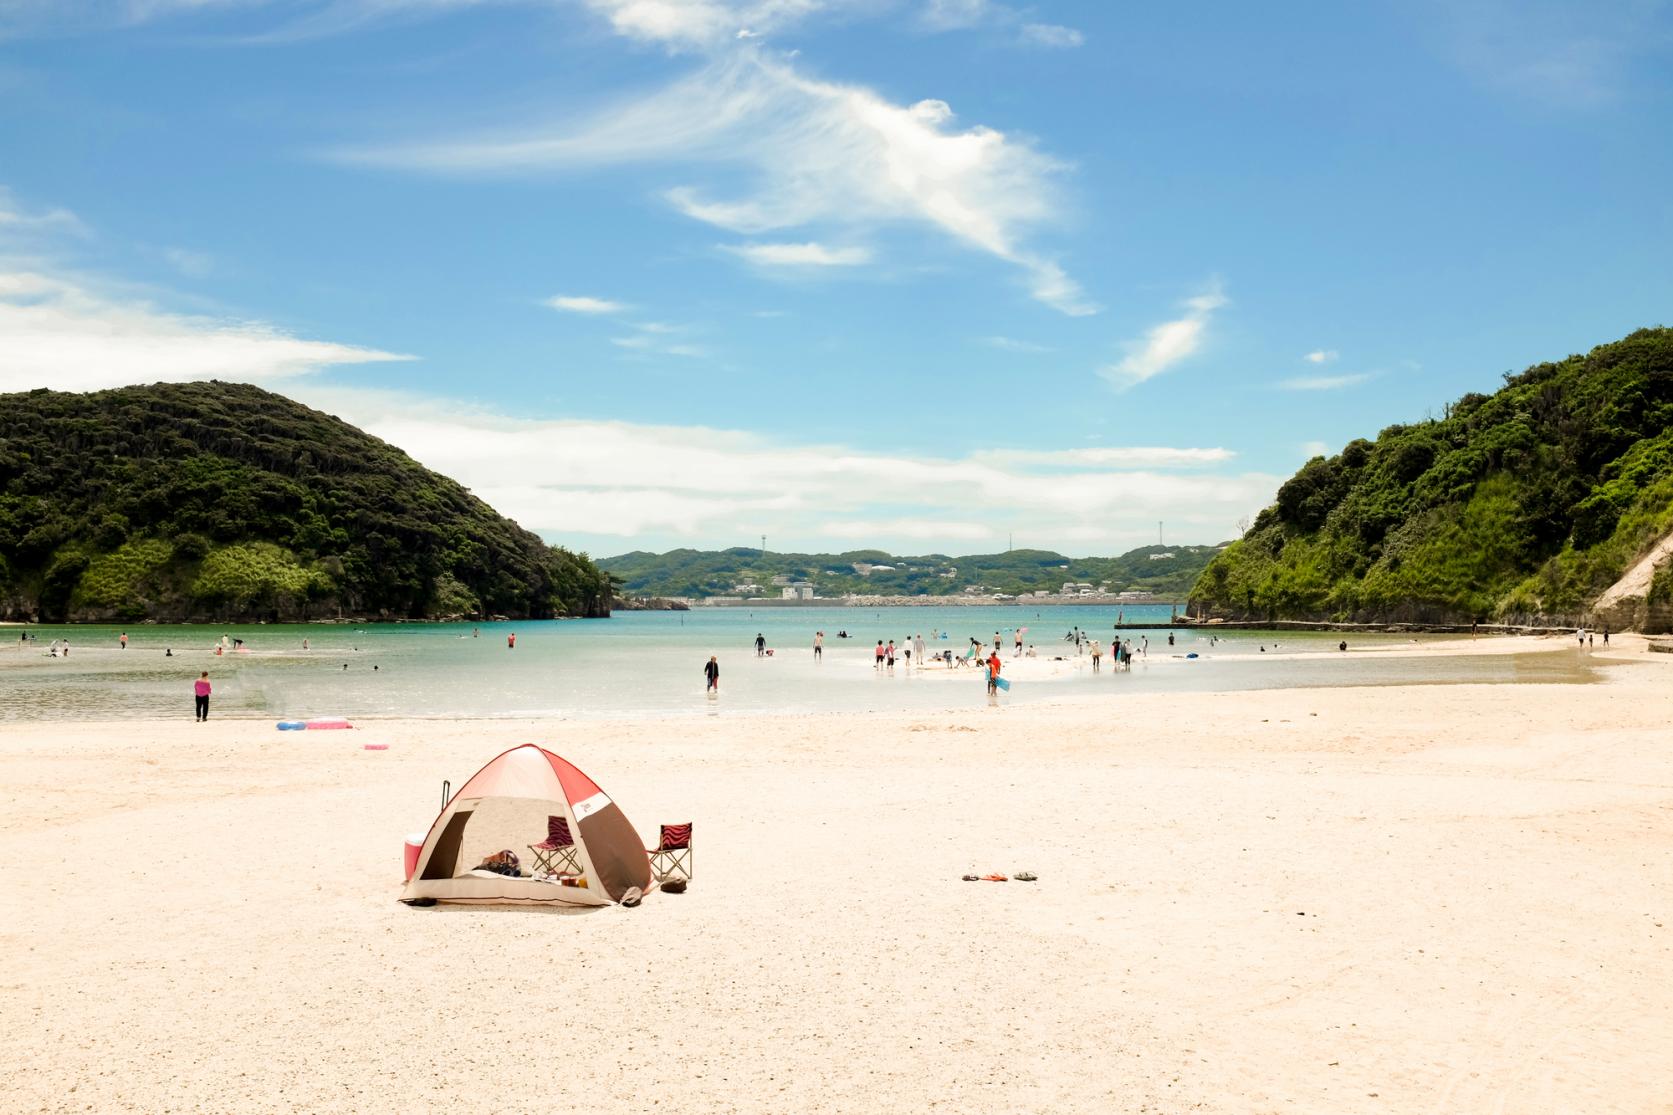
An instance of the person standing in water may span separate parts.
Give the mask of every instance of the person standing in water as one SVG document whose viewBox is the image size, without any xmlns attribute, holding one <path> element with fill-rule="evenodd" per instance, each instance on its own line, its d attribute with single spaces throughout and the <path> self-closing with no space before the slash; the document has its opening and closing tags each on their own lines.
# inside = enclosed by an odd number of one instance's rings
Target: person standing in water
<svg viewBox="0 0 1673 1115">
<path fill-rule="evenodd" d="M 120 649 L 125 650 L 128 644 L 128 636 L 126 632 L 122 632 L 120 635 L 119 640 Z"/>
<path fill-rule="evenodd" d="M 203 722 L 207 720 L 208 715 L 210 695 L 212 690 L 207 671 L 200 673 L 200 678 L 194 683 L 196 722 Z"/>
<path fill-rule="evenodd" d="M 1089 648 L 1093 672 L 1100 672 L 1101 652 L 1101 643 L 1094 637 L 1090 642 Z"/>
<path fill-rule="evenodd" d="M 765 656 L 765 647 L 766 645 L 763 633 L 758 633 L 754 641 L 756 656 L 760 657 Z"/>
<path fill-rule="evenodd" d="M 718 685 L 719 669 L 716 656 L 712 655 L 704 667 L 704 673 L 706 680 L 706 693 L 711 697 L 718 697 Z"/>
<path fill-rule="evenodd" d="M 823 631 L 816 631 L 813 647 L 813 654 L 816 661 L 822 660 Z"/>
<path fill-rule="evenodd" d="M 1023 652 L 1023 631 L 1021 627 L 1015 628 L 1014 641 L 1014 652 L 1015 656 L 1020 657 Z"/>
<path fill-rule="evenodd" d="M 511 632 L 508 636 L 508 649 L 515 649 L 516 641 L 516 634 Z"/>
</svg>

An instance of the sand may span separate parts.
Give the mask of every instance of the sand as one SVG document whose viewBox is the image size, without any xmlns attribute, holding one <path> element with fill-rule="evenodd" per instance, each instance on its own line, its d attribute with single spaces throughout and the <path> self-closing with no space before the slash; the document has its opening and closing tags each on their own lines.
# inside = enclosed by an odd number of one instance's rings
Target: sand
<svg viewBox="0 0 1673 1115">
<path fill-rule="evenodd" d="M 277 733 L 269 721 L 158 722 L 0 725 L 1 1044 L 8 1111 L 925 1112 L 1673 1112 L 1673 664 L 1630 643 L 1602 684 L 1283 690 L 1221 695 L 1129 696 L 928 715 L 684 718 L 646 723 L 381 721 L 351 733 Z M 696 881 L 684 896 L 654 894 L 638 909 L 407 908 L 397 903 L 402 836 L 434 818 L 443 777 L 459 783 L 506 745 L 545 742 L 596 777 L 646 835 L 661 821 L 696 821 Z M 962 873 L 1025 870 L 1039 882 L 966 883 Z"/>
</svg>

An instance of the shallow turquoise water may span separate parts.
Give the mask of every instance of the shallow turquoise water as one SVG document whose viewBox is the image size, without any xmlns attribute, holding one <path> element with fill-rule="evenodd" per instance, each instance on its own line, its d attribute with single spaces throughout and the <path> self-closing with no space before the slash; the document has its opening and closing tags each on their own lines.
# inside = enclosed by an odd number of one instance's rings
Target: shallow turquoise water
<svg viewBox="0 0 1673 1115">
<path fill-rule="evenodd" d="M 1061 607 L 699 609 L 684 613 L 620 613 L 610 620 L 467 624 L 60 627 L 30 627 L 34 643 L 19 644 L 17 627 L 0 629 L 0 719 L 102 720 L 191 714 L 191 680 L 207 669 L 215 687 L 211 715 L 244 717 L 371 716 L 594 716 L 661 715 L 694 711 L 761 712 L 877 711 L 975 706 L 986 700 L 979 676 L 944 678 L 899 669 L 890 677 L 870 668 L 875 640 L 949 631 L 930 646 L 962 651 L 973 636 L 990 643 L 997 630 L 1010 657 L 1013 628 L 1023 624 L 1041 656 L 1074 652 L 1061 637 L 1076 625 L 1108 643 L 1117 608 Z M 1123 608 L 1127 622 L 1156 622 L 1150 631 L 1123 631 L 1136 643 L 1148 633 L 1151 653 L 1129 674 L 1076 672 L 1066 677 L 1017 681 L 1006 700 L 1013 704 L 1080 694 L 1235 690 L 1307 685 L 1557 681 L 1583 682 L 1594 674 L 1583 658 L 1568 653 L 1431 658 L 1340 655 L 1321 659 L 1295 657 L 1298 652 L 1331 649 L 1343 635 L 1229 631 L 1212 646 L 1207 632 L 1178 630 L 1175 647 L 1166 647 L 1168 607 Z M 720 700 L 705 702 L 702 667 L 712 653 L 722 667 Z M 245 640 L 245 652 L 216 656 L 211 649 L 222 635 Z M 1352 636 L 1352 648 L 1412 640 L 1412 636 Z M 69 658 L 47 658 L 48 643 L 67 636 L 72 647 Z M 827 633 L 823 663 L 811 658 L 813 632 Z M 776 653 L 757 659 L 752 644 L 759 631 Z M 128 650 L 117 649 L 122 629 L 131 636 Z M 1193 662 L 1172 656 L 1194 651 L 1203 656 Z"/>
</svg>

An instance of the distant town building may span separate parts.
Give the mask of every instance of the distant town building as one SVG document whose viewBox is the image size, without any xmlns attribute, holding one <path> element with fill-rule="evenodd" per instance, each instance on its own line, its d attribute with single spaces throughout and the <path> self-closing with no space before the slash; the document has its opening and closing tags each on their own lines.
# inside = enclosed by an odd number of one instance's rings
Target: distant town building
<svg viewBox="0 0 1673 1115">
<path fill-rule="evenodd" d="M 1170 559 L 1176 556 L 1174 552 L 1164 552 L 1160 553 L 1153 553 L 1148 556 L 1151 561 L 1166 559 Z"/>
<path fill-rule="evenodd" d="M 782 587 L 782 599 L 792 599 L 809 600 L 814 599 L 814 590 L 812 584 L 805 582 L 798 582 Z"/>
<path fill-rule="evenodd" d="M 790 585 L 794 579 L 791 575 L 774 575 L 771 580 L 772 587 L 780 587 Z"/>
</svg>

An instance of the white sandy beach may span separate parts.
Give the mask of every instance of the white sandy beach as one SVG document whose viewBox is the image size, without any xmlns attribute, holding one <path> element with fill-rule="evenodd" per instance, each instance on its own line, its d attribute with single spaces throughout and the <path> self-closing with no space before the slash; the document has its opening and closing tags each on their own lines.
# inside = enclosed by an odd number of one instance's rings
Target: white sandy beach
<svg viewBox="0 0 1673 1115">
<path fill-rule="evenodd" d="M 1211 695 L 1130 695 L 933 715 L 729 717 L 726 712 L 647 722 L 381 721 L 352 732 L 277 733 L 266 720 L 167 722 L 2 725 L 0 1054 L 8 1065 L 7 1111 L 919 1111 L 1637 1113 L 1673 1110 L 1673 660 L 1628 640 L 1603 684 L 1285 690 Z M 410 909 L 398 904 L 402 836 L 434 818 L 444 777 L 458 784 L 503 748 L 532 739 L 591 773 L 647 836 L 662 821 L 696 821 L 696 882 L 684 896 L 653 894 L 638 910 Z M 962 873 L 1025 870 L 1039 882 L 964 883 Z"/>
</svg>

